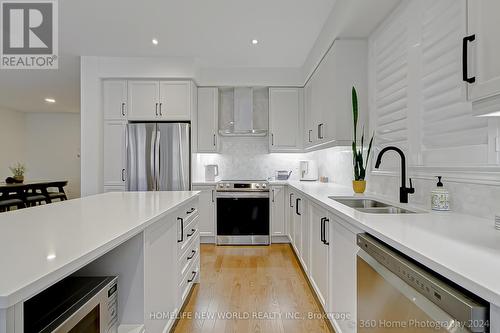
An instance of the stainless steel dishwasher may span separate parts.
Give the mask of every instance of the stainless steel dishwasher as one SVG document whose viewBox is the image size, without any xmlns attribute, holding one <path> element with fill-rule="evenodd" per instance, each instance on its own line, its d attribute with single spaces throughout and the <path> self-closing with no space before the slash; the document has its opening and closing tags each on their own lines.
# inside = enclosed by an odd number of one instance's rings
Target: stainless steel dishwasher
<svg viewBox="0 0 500 333">
<path fill-rule="evenodd" d="M 357 243 L 360 249 L 357 255 L 357 333 L 368 332 L 372 333 L 395 332 L 489 332 L 489 303 L 470 294 L 464 290 L 434 273 L 420 266 L 402 254 L 386 245 L 368 234 L 358 234 Z"/>
</svg>

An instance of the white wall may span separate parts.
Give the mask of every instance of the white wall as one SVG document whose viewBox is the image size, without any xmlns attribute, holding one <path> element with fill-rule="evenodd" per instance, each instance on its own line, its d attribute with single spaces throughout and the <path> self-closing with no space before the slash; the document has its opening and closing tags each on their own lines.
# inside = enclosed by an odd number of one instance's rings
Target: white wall
<svg viewBox="0 0 500 333">
<path fill-rule="evenodd" d="M 68 185 L 65 189 L 69 198 L 80 197 L 80 115 L 75 113 L 46 113 L 25 113 L 26 160 L 26 164 L 28 168 L 27 177 L 31 179 L 68 180 Z"/>
<path fill-rule="evenodd" d="M 20 112 L 8 110 L 0 110 L 0 182 L 4 181 L 4 179 L 12 175 L 8 167 L 20 162 L 25 162 L 25 129 L 24 114 Z"/>
<path fill-rule="evenodd" d="M 8 167 L 18 162 L 23 162 L 27 166 L 26 178 L 34 180 L 68 180 L 67 194 L 71 198 L 80 197 L 80 160 L 78 156 L 80 147 L 80 123 L 79 114 L 71 113 L 27 113 L 15 111 L 0 110 L 0 182 L 12 174 Z"/>
</svg>

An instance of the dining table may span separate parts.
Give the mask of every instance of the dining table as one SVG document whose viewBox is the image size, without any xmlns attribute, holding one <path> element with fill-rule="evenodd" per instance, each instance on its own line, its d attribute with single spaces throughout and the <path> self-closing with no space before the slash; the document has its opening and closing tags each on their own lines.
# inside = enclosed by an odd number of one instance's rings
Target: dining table
<svg viewBox="0 0 500 333">
<path fill-rule="evenodd" d="M 50 203 L 51 200 L 48 189 L 52 187 L 56 187 L 61 188 L 67 185 L 67 180 L 28 180 L 21 183 L 12 183 L 0 182 L 0 201 L 11 198 L 17 198 L 23 200 L 26 204 L 28 196 L 35 195 L 43 195 L 45 203 Z"/>
</svg>

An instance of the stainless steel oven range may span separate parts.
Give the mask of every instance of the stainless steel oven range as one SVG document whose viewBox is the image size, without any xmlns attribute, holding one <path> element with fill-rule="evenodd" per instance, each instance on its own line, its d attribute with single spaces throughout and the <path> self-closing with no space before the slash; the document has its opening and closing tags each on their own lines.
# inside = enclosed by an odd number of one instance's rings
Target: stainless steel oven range
<svg viewBox="0 0 500 333">
<path fill-rule="evenodd" d="M 269 190 L 267 181 L 220 181 L 217 186 L 216 196 L 217 240 L 217 245 L 270 245 L 270 215 Z"/>
</svg>

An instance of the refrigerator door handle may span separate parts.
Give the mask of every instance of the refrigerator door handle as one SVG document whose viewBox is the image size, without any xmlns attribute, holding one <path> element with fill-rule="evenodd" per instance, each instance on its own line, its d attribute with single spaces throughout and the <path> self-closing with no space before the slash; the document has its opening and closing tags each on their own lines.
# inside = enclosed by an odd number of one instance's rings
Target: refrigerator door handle
<svg viewBox="0 0 500 333">
<path fill-rule="evenodd" d="M 155 156 L 156 136 L 156 132 L 153 132 L 155 133 L 151 135 L 151 144 L 150 159 L 151 177 L 151 181 L 152 189 L 154 190 L 156 187 L 156 182 L 155 163 Z"/>
<path fill-rule="evenodd" d="M 156 160 L 155 167 L 156 172 L 155 175 L 156 182 L 155 185 L 155 190 L 159 191 L 160 187 L 160 170 L 161 164 L 160 151 L 161 133 L 158 129 L 156 132 L 155 158 L 155 162 Z"/>
</svg>

